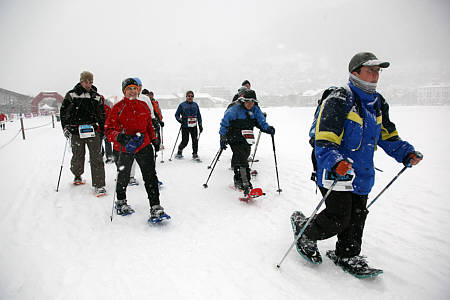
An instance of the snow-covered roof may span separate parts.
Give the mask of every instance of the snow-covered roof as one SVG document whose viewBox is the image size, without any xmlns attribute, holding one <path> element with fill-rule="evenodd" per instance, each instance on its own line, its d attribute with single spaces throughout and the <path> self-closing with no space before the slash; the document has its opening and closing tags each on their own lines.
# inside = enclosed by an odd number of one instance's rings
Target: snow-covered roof
<svg viewBox="0 0 450 300">
<path fill-rule="evenodd" d="M 315 96 L 321 94 L 323 91 L 323 89 L 320 89 L 316 90 L 308 90 L 302 93 L 302 96 Z"/>
</svg>

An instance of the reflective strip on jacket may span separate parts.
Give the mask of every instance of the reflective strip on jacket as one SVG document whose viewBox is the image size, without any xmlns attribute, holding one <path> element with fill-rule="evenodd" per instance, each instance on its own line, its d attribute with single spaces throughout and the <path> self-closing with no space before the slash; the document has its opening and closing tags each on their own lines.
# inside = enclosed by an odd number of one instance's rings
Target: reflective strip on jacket
<svg viewBox="0 0 450 300">
<path fill-rule="evenodd" d="M 368 195 L 374 184 L 375 173 L 373 159 L 377 144 L 390 156 L 401 162 L 407 154 L 414 151 L 414 147 L 399 137 L 394 124 L 389 120 L 389 106 L 383 97 L 379 93 L 370 94 L 363 91 L 349 83 L 350 90 L 343 88 L 338 89 L 331 93 L 322 103 L 317 121 L 315 137 L 315 153 L 317 161 L 317 171 L 318 185 L 323 187 L 322 180 L 324 170 L 331 170 L 341 159 L 350 158 L 354 161 L 353 166 L 355 173 L 355 178 L 353 182 L 354 194 Z"/>
</svg>

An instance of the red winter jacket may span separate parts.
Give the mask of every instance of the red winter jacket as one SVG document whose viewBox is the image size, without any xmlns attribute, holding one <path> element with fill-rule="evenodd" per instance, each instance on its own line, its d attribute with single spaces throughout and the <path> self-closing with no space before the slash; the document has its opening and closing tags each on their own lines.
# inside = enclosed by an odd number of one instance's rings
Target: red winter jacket
<svg viewBox="0 0 450 300">
<path fill-rule="evenodd" d="M 117 135 L 122 132 L 128 135 L 134 135 L 139 132 L 139 133 L 144 134 L 144 140 L 141 146 L 136 149 L 134 153 L 136 153 L 151 143 L 151 141 L 156 139 L 155 132 L 152 123 L 150 107 L 144 102 L 139 100 L 131 100 L 127 98 L 123 98 L 121 101 L 114 105 L 105 123 L 105 130 L 107 138 L 109 141 L 114 143 L 114 150 L 118 151 L 125 152 L 125 148 L 121 144 L 117 142 Z"/>
<path fill-rule="evenodd" d="M 7 116 L 4 114 L 0 114 L 0 121 L 6 121 L 7 120 Z"/>
</svg>

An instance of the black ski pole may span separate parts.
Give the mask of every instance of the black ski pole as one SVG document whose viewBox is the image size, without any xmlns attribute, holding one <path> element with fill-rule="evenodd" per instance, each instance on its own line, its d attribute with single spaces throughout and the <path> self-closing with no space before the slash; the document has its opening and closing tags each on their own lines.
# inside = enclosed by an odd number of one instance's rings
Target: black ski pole
<svg viewBox="0 0 450 300">
<path fill-rule="evenodd" d="M 171 155 L 169 159 L 169 161 L 172 161 L 172 158 L 177 142 L 182 129 L 181 125 L 175 142 Z"/>
<path fill-rule="evenodd" d="M 392 183 L 396 181 L 399 176 L 408 168 L 412 166 L 408 165 L 410 166 L 406 165 L 408 166 L 404 166 L 400 172 L 394 177 L 380 193 L 371 201 L 367 207 L 367 209 L 380 197 L 382 193 L 388 189 L 392 184 Z M 423 159 L 423 154 L 419 152 L 416 151 L 415 154 L 418 158 Z"/>
<path fill-rule="evenodd" d="M 214 163 L 218 156 L 221 149 L 220 147 L 217 153 L 216 153 L 212 161 L 208 167 L 207 168 L 207 169 L 211 169 L 212 164 Z"/>
<path fill-rule="evenodd" d="M 205 184 L 203 184 L 204 189 L 205 188 L 208 188 L 208 185 L 207 184 L 212 174 L 212 172 L 213 172 L 216 165 L 219 160 L 219 158 L 221 154 L 223 151 L 222 147 L 219 152 L 216 160 L 209 175 Z"/>
<path fill-rule="evenodd" d="M 277 163 L 276 152 L 274 139 L 274 135 L 271 135 L 272 140 L 273 148 L 274 155 L 275 165 L 277 180 L 278 188 L 277 192 L 281 193 L 282 190 L 280 189 L 279 180 L 278 170 Z"/>
<path fill-rule="evenodd" d="M 114 211 L 115 201 L 117 190 L 118 178 L 120 167 L 121 160 L 120 160 L 122 152 L 120 150 L 117 159 L 116 165 L 117 171 L 115 183 L 116 184 L 114 192 L 113 200 L 112 205 L 111 215 L 110 218 L 111 222 L 113 221 Z"/>
<path fill-rule="evenodd" d="M 373 199 L 367 207 L 367 209 L 385 192 L 390 186 L 408 167 L 406 166 L 404 167 L 403 167 L 401 171 L 394 177 L 380 193 Z"/>
<path fill-rule="evenodd" d="M 258 136 L 255 147 L 252 157 L 252 160 L 250 166 L 250 170 L 252 167 L 253 163 L 255 159 L 255 155 L 258 147 L 261 135 L 261 131 L 260 129 Z"/>
<path fill-rule="evenodd" d="M 288 254 L 306 229 L 309 224 L 322 205 L 328 197 L 331 192 L 338 181 L 338 177 L 336 177 L 325 195 L 319 203 L 305 224 L 302 228 L 299 233 L 295 238 L 293 243 L 291 244 L 289 248 L 285 254 L 282 258 L 280 262 L 276 265 L 278 269 L 282 266 L 281 265 Z"/>
<path fill-rule="evenodd" d="M 164 163 L 163 155 L 164 151 L 163 153 L 164 148 L 163 139 L 163 127 L 159 128 L 161 129 L 161 142 L 160 149 L 161 157 L 161 161 L 159 162 Z"/>
<path fill-rule="evenodd" d="M 60 170 L 58 180 L 56 191 L 57 193 L 59 189 L 60 180 L 62 172 L 64 160 L 67 146 L 69 138 L 66 138 L 66 142 L 65 144 L 63 156 Z"/>
</svg>

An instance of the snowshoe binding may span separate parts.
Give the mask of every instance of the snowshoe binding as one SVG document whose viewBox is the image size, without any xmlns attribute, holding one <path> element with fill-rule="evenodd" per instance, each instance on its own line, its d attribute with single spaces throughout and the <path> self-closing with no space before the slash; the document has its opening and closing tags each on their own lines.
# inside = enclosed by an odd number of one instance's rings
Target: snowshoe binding
<svg viewBox="0 0 450 300">
<path fill-rule="evenodd" d="M 96 187 L 95 190 L 96 197 L 101 197 L 107 195 L 106 188 L 104 187 Z"/>
<path fill-rule="evenodd" d="M 132 207 L 128 205 L 126 200 L 118 200 L 115 202 L 115 206 L 117 215 L 119 215 L 123 216 L 132 214 L 135 212 L 133 208 L 130 208 Z"/>
<path fill-rule="evenodd" d="M 201 163 L 203 161 L 199 158 L 198 154 L 194 154 L 193 153 L 192 158 L 193 161 Z"/>
<path fill-rule="evenodd" d="M 317 246 L 317 242 L 308 238 L 305 234 L 301 234 L 303 235 L 297 240 L 296 247 L 297 251 L 304 259 L 313 264 L 318 264 L 322 263 L 322 258 Z M 295 211 L 290 217 L 292 228 L 294 232 L 294 238 L 297 238 L 304 225 L 306 224 L 307 220 L 303 213 L 299 211 Z"/>
<path fill-rule="evenodd" d="M 153 205 L 150 210 L 150 215 L 148 221 L 150 223 L 155 224 L 160 222 L 166 219 L 171 219 L 171 217 L 165 213 L 164 209 L 162 206 L 158 205 Z"/>
<path fill-rule="evenodd" d="M 82 178 L 81 176 L 75 176 L 73 182 L 74 185 L 81 185 L 85 184 L 85 182 Z"/>
<path fill-rule="evenodd" d="M 135 186 L 139 185 L 139 184 L 138 180 L 134 177 L 130 177 L 130 179 L 128 185 L 129 186 Z"/>
<path fill-rule="evenodd" d="M 178 151 L 176 155 L 175 156 L 176 159 L 182 159 L 183 158 L 182 151 Z"/>
<path fill-rule="evenodd" d="M 334 250 L 330 250 L 325 254 L 338 266 L 339 266 L 346 272 L 357 278 L 363 279 L 364 278 L 370 278 L 375 277 L 383 273 L 383 270 L 369 267 L 369 266 L 364 256 L 355 256 L 348 258 L 338 257 Z"/>
</svg>

